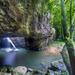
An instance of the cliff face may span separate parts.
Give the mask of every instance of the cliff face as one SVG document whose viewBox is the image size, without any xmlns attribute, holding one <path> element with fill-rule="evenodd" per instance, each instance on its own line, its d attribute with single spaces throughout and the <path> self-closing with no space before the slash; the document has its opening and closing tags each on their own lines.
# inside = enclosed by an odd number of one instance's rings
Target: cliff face
<svg viewBox="0 0 75 75">
<path fill-rule="evenodd" d="M 17 9 L 16 2 L 11 3 L 13 2 L 9 0 L 0 0 L 0 34 L 6 33 L 9 32 L 16 32 L 20 27 L 20 23 L 22 20 L 22 14 L 18 8 Z M 13 0 L 13 1 L 14 1 L 15 0 Z"/>
<path fill-rule="evenodd" d="M 11 0 L 0 0 L 0 35 L 2 34 L 6 34 L 4 33 L 9 34 L 9 33 L 11 34 L 13 33 L 15 35 L 17 33 L 21 34 L 25 37 L 26 47 L 33 50 L 34 49 L 38 49 L 36 50 L 43 48 L 47 46 L 50 40 L 52 40 L 55 35 L 55 29 L 52 28 L 49 23 L 50 19 L 50 14 L 49 12 L 43 13 L 41 14 L 35 11 L 34 12 L 32 8 L 30 4 L 30 6 L 27 6 L 27 10 L 24 11 L 28 13 L 25 13 L 19 10 L 18 6 L 17 8 L 17 2 L 16 4 L 15 0 L 9 1 Z"/>
<path fill-rule="evenodd" d="M 32 49 L 33 50 L 43 49 L 43 48 L 47 47 L 50 41 L 54 38 L 55 34 L 55 29 L 51 27 L 49 23 L 50 19 L 50 13 L 48 12 L 41 15 L 37 12 L 35 13 L 34 14 L 30 27 L 31 33 L 30 31 L 30 36 L 31 37 L 27 38 L 28 45 L 27 43 L 28 48 Z"/>
</svg>

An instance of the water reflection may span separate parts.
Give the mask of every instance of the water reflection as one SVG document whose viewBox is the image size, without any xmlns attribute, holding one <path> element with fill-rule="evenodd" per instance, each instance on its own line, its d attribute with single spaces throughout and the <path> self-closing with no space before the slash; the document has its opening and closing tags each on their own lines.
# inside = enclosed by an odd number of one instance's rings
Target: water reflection
<svg viewBox="0 0 75 75">
<path fill-rule="evenodd" d="M 8 52 L 10 53 L 6 53 L 5 55 L 3 64 L 6 65 L 14 65 L 15 58 L 16 56 L 16 52 Z"/>
<path fill-rule="evenodd" d="M 30 51 L 25 49 L 19 48 L 21 49 L 17 49 L 20 51 L 7 52 L 3 52 L 1 53 L 0 51 L 0 54 L 2 54 L 1 58 L 2 57 L 4 61 L 3 60 L 3 64 L 8 65 L 8 64 L 15 67 L 18 66 L 24 66 L 36 69 L 41 69 L 41 65 L 39 64 L 43 63 L 47 65 L 50 63 L 48 62 L 50 62 L 61 59 L 62 57 L 59 55 L 55 55 L 55 56 L 50 54 L 50 55 L 45 54 L 45 51 Z M 2 49 L 2 51 L 3 51 L 3 50 Z"/>
</svg>

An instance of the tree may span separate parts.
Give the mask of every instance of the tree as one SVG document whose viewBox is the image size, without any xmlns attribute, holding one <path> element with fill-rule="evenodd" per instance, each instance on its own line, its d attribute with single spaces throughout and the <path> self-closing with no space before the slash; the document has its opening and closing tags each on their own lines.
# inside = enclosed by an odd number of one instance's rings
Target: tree
<svg viewBox="0 0 75 75">
<path fill-rule="evenodd" d="M 64 0 L 61 0 L 61 9 L 62 21 L 62 25 L 64 38 L 65 45 L 67 48 L 69 56 L 70 63 L 71 67 L 70 72 L 69 70 L 70 75 L 75 75 L 75 53 L 74 55 L 75 52 L 74 43 L 72 39 L 71 40 L 69 33 L 71 32 L 67 29 L 66 18 L 64 8 Z M 70 21 L 71 19 L 71 12 L 70 14 Z M 64 60 L 66 59 L 64 58 L 63 58 Z M 68 62 L 67 60 L 66 62 Z M 72 69 L 72 73 L 71 71 Z M 71 2 L 71 1 L 70 0 L 70 2 Z M 70 11 L 71 11 L 71 10 L 70 9 Z M 71 23 L 70 22 L 70 24 L 71 24 Z M 67 65 L 67 64 L 66 63 L 66 65 Z M 67 68 L 68 70 L 68 67 Z"/>
</svg>

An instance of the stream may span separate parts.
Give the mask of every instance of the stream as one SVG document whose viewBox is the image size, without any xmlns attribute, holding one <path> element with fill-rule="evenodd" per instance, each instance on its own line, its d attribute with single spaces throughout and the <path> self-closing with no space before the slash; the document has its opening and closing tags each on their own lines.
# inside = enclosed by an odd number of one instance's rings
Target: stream
<svg viewBox="0 0 75 75">
<path fill-rule="evenodd" d="M 42 69 L 43 66 L 40 64 L 46 65 L 44 66 L 48 66 L 50 63 L 50 62 L 62 59 L 61 55 L 56 54 L 58 55 L 56 55 L 48 54 L 47 51 L 42 51 L 44 50 L 38 51 L 32 51 L 21 48 L 18 49 L 18 51 L 14 51 L 8 52 L 5 51 L 5 47 L 4 49 L 0 49 L 0 64 L 6 65 L 10 65 L 14 67 L 19 66 L 24 66 L 29 67 L 35 69 Z M 6 49 L 7 49 L 7 48 L 6 47 Z"/>
</svg>

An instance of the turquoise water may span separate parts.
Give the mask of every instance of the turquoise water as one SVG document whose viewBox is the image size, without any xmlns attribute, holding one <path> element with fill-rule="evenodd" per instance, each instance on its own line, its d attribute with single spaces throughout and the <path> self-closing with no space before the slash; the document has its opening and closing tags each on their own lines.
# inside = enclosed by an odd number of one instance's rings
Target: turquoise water
<svg viewBox="0 0 75 75">
<path fill-rule="evenodd" d="M 42 67 L 41 63 L 42 64 L 46 65 L 46 66 L 50 64 L 50 62 L 55 61 L 61 59 L 62 59 L 61 55 L 57 55 L 47 54 L 48 53 L 42 50 L 40 51 L 32 51 L 24 49 L 18 49 L 18 51 L 5 52 L 5 49 L 1 49 L 0 54 L 0 59 L 2 60 L 3 58 L 3 63 L 5 64 L 9 64 L 15 67 L 18 66 L 24 66 L 29 67 L 35 69 L 41 69 Z"/>
</svg>

